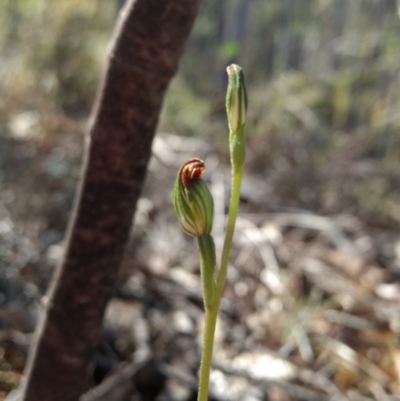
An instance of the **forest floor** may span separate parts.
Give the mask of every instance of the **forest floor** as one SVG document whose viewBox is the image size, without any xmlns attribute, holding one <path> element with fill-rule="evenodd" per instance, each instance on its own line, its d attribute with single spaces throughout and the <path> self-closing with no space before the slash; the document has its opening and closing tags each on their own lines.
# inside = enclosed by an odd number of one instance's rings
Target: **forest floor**
<svg viewBox="0 0 400 401">
<path fill-rule="evenodd" d="M 352 136 L 342 133 L 345 146 L 320 159 L 308 150 L 309 142 L 305 133 L 293 132 L 273 138 L 250 138 L 240 210 L 226 289 L 217 330 L 211 385 L 212 400 L 270 401 L 313 400 L 400 400 L 400 237 L 399 233 L 400 205 L 397 199 L 400 177 L 383 161 L 368 154 L 356 131 Z M 102 341 L 94 357 L 94 371 L 91 386 L 81 400 L 163 400 L 184 401 L 195 400 L 200 353 L 203 312 L 196 243 L 181 233 L 172 210 L 171 194 L 176 172 L 183 162 L 195 156 L 205 160 L 207 169 L 205 175 L 214 195 L 216 210 L 214 232 L 217 248 L 221 249 L 225 214 L 229 196 L 229 169 L 225 155 L 218 152 L 205 141 L 160 133 L 156 138 L 146 184 L 139 202 L 133 231 L 122 266 L 120 280 L 106 311 Z M 63 237 L 79 175 L 83 144 L 84 122 L 28 111 L 13 115 L 8 113 L 0 133 L 0 401 L 19 384 L 36 322 L 41 310 L 41 301 L 62 251 Z"/>
</svg>

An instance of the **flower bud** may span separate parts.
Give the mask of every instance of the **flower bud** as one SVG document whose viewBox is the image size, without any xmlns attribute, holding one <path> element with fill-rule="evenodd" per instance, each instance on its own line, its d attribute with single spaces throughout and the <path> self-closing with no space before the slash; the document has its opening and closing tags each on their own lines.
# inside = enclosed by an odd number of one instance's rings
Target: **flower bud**
<svg viewBox="0 0 400 401">
<path fill-rule="evenodd" d="M 241 67 L 235 64 L 233 64 L 227 67 L 228 79 L 228 88 L 226 98 L 226 106 L 228 119 L 228 123 L 230 131 L 237 131 L 244 126 L 246 121 L 247 103 L 247 96 L 243 73 Z"/>
<path fill-rule="evenodd" d="M 186 234 L 198 237 L 211 232 L 214 215 L 214 208 L 212 196 L 205 182 L 200 178 L 205 168 L 204 162 L 199 159 L 191 159 L 182 166 L 178 173 L 173 192 L 173 203 L 176 214 L 181 227 Z"/>
</svg>

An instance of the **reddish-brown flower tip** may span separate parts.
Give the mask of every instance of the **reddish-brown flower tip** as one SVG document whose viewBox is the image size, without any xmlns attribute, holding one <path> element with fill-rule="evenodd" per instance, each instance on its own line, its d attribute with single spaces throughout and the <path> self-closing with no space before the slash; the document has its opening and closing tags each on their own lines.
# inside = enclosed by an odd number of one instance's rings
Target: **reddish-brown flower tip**
<svg viewBox="0 0 400 401">
<path fill-rule="evenodd" d="M 192 182 L 197 180 L 200 179 L 202 174 L 205 169 L 205 165 L 203 161 L 200 159 L 195 158 L 187 161 L 182 167 L 180 172 L 181 176 L 181 180 L 184 187 L 186 187 L 190 186 Z"/>
</svg>

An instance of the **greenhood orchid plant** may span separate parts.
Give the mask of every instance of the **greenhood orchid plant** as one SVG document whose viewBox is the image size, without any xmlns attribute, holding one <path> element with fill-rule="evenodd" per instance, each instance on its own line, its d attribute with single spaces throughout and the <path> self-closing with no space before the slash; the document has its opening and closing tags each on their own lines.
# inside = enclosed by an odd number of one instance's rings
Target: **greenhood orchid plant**
<svg viewBox="0 0 400 401">
<path fill-rule="evenodd" d="M 241 184 L 245 159 L 245 129 L 247 106 L 247 96 L 242 69 L 238 65 L 232 64 L 227 68 L 228 78 L 228 86 L 226 98 L 226 106 L 229 131 L 229 142 L 232 176 L 232 188 L 227 226 L 219 270 L 216 270 L 216 257 L 214 241 L 211 233 L 214 215 L 214 209 L 212 196 L 206 184 L 201 177 L 205 167 L 204 162 L 199 159 L 192 159 L 186 162 L 179 170 L 173 192 L 173 203 L 177 217 L 183 231 L 187 234 L 197 238 L 200 254 L 200 265 L 205 314 L 205 324 L 198 396 L 198 401 L 207 401 L 215 331 L 217 316 L 226 279 L 230 253 L 238 210 Z"/>
</svg>

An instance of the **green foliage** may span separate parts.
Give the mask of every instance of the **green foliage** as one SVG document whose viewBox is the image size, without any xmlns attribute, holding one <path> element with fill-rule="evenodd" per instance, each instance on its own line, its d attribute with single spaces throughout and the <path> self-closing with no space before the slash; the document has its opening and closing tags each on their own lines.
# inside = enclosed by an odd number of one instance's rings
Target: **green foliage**
<svg viewBox="0 0 400 401">
<path fill-rule="evenodd" d="M 287 0 L 283 1 L 247 0 L 207 0 L 202 8 L 180 66 L 180 71 L 169 89 L 160 121 L 160 130 L 186 135 L 200 135 L 214 138 L 218 146 L 219 139 L 214 134 L 224 128 L 224 109 L 225 67 L 230 62 L 239 62 L 247 71 L 249 99 L 252 106 L 249 113 L 249 134 L 258 138 L 300 130 L 311 136 L 323 136 L 327 153 L 333 147 L 331 138 L 337 130 L 350 133 L 355 129 L 362 129 L 367 139 L 372 138 L 383 159 L 388 163 L 396 163 L 398 153 L 392 148 L 399 142 L 400 120 L 398 116 L 400 93 L 393 83 L 398 78 L 400 62 L 399 26 L 395 0 L 383 0 L 379 2 L 360 0 Z M 88 115 L 105 61 L 107 46 L 117 14 L 117 1 L 93 0 L 60 2 L 55 0 L 4 0 L 0 5 L 0 47 L 2 56 L 0 62 L 0 90 L 4 93 L 19 93 L 25 99 L 45 97 L 55 107 L 68 113 Z"/>
<path fill-rule="evenodd" d="M 237 57 L 240 53 L 240 45 L 238 42 L 234 41 L 229 41 L 220 46 L 219 55 L 222 59 L 227 60 L 233 59 Z"/>
<path fill-rule="evenodd" d="M 210 109 L 210 106 L 207 100 L 195 95 L 194 91 L 190 89 L 184 80 L 179 76 L 173 80 L 167 94 L 163 110 L 160 118 L 160 122 L 159 126 L 162 131 L 174 132 L 183 135 L 200 135 L 204 132 L 206 119 Z"/>
<path fill-rule="evenodd" d="M 38 0 L 14 0 L 0 4 L 0 14 L 1 18 L 0 43 L 8 63 L 14 64 L 15 68 L 9 70 L 3 84 L 29 91 L 41 92 L 52 98 L 55 104 L 66 112 L 87 113 L 93 100 L 105 59 L 106 47 L 116 15 L 115 6 L 112 2 L 88 0 L 84 1 L 73 0 L 65 2 Z"/>
</svg>

